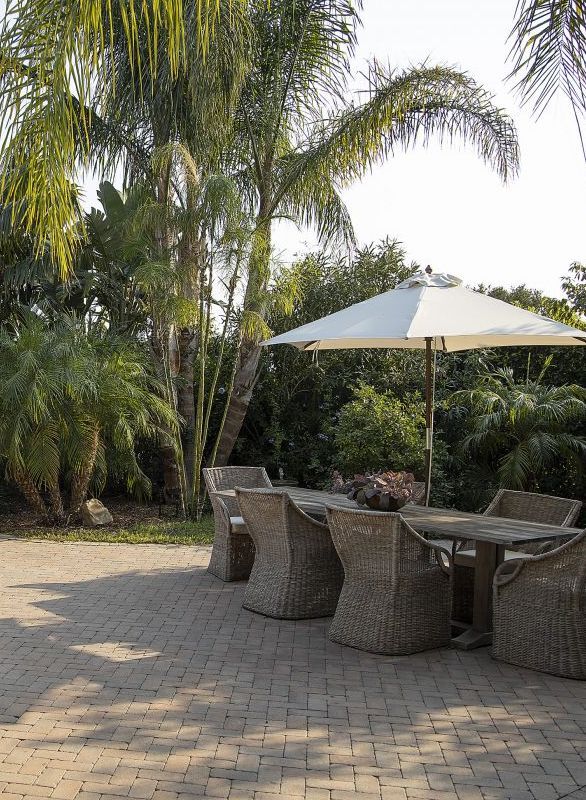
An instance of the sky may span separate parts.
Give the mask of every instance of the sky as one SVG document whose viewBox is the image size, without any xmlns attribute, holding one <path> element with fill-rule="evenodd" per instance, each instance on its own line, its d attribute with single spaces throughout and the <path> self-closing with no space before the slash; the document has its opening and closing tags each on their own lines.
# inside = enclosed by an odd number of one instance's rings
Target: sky
<svg viewBox="0 0 586 800">
<path fill-rule="evenodd" d="M 561 94 L 538 120 L 529 108 L 521 109 L 511 83 L 505 80 L 510 69 L 507 40 L 513 22 L 514 0 L 364 0 L 354 72 L 358 86 L 367 59 L 374 57 L 399 68 L 424 62 L 446 64 L 466 71 L 496 96 L 496 103 L 510 113 L 518 128 L 522 164 L 519 176 L 504 187 L 496 174 L 478 158 L 473 149 L 464 145 L 418 147 L 375 168 L 372 174 L 343 193 L 360 243 L 369 243 L 388 236 L 402 241 L 409 260 L 457 275 L 468 284 L 486 283 L 509 286 L 523 283 L 556 296 L 561 295 L 560 279 L 572 261 L 586 260 L 586 228 L 584 221 L 585 162 L 569 102 Z M 280 226 L 274 241 L 283 261 L 316 245 L 314 236 L 289 224 Z"/>
</svg>

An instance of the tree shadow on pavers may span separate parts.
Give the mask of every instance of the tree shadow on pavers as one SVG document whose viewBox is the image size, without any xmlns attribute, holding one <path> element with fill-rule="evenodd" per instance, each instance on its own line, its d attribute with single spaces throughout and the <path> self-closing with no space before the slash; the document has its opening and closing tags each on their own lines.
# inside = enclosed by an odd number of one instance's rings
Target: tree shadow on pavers
<svg viewBox="0 0 586 800">
<path fill-rule="evenodd" d="M 453 651 L 441 668 L 431 669 L 427 677 L 410 672 L 405 664 L 381 683 L 384 695 L 395 698 L 387 706 L 389 717 L 386 721 L 381 716 L 372 726 L 372 732 L 383 740 L 391 735 L 399 748 L 398 761 L 403 779 L 418 782 L 428 780 L 439 791 L 456 791 L 464 796 L 522 800 L 558 800 L 581 787 L 586 779 L 586 683 L 551 676 L 493 661 L 486 648 L 468 653 Z"/>
<path fill-rule="evenodd" d="M 35 591 L 34 599 L 26 599 L 26 604 L 40 612 L 23 621 L 15 618 L 0 620 L 0 638 L 2 642 L 3 669 L 0 674 L 0 687 L 3 691 L 13 685 L 26 693 L 47 691 L 50 687 L 72 682 L 101 688 L 102 694 L 107 686 L 119 699 L 134 698 L 140 689 L 149 697 L 163 685 L 174 686 L 191 677 L 198 678 L 209 659 L 224 656 L 233 636 L 232 627 L 226 625 L 226 619 L 240 611 L 241 599 L 233 590 L 226 591 L 225 586 L 201 569 L 134 572 L 76 582 L 25 584 L 8 588 Z M 13 718 L 5 701 L 0 712 Z"/>
<path fill-rule="evenodd" d="M 245 584 L 225 584 L 199 568 L 126 573 L 74 582 L 36 583 L 11 587 L 36 593 L 27 603 L 40 613 L 34 617 L 1 621 L 0 725 L 5 729 L 27 727 L 25 746 L 34 750 L 62 745 L 127 750 L 146 754 L 155 763 L 186 753 L 195 772 L 185 780 L 213 781 L 244 789 L 297 793 L 300 780 L 315 788 L 334 788 L 351 792 L 356 775 L 365 776 L 382 786 L 422 786 L 434 780 L 493 790 L 494 798 L 506 798 L 507 784 L 526 783 L 532 774 L 539 790 L 523 789 L 526 798 L 543 797 L 546 785 L 553 800 L 578 788 L 582 757 L 577 747 L 584 733 L 586 686 L 493 662 L 486 651 L 463 653 L 447 649 L 405 657 L 376 656 L 334 644 L 327 639 L 329 620 L 277 621 L 241 609 Z M 36 726 L 43 715 L 57 723 L 48 729 Z M 547 770 L 555 777 L 547 784 Z"/>
<path fill-rule="evenodd" d="M 88 696 L 93 699 L 83 718 L 100 729 L 117 725 L 116 706 L 121 708 L 128 722 L 127 703 L 158 703 L 165 719 L 185 718 L 202 723 L 208 718 L 214 723 L 227 713 L 221 709 L 231 703 L 231 713 L 249 710 L 250 695 L 272 689 L 274 709 L 280 696 L 272 684 L 287 680 L 293 667 L 320 669 L 328 644 L 326 634 L 328 619 L 284 623 L 253 614 L 241 608 L 245 584 L 224 584 L 201 568 L 141 572 L 137 571 L 76 582 L 48 582 L 21 584 L 10 588 L 36 593 L 26 604 L 41 611 L 23 625 L 17 618 L 0 620 L 0 638 L 4 664 L 0 679 L 0 721 L 15 722 L 21 714 L 41 706 L 63 707 L 67 700 L 79 705 Z M 266 715 L 250 711 L 246 724 L 262 729 Z M 244 692 L 235 704 L 232 699 L 237 692 Z M 90 719 L 95 705 L 95 720 Z M 235 721 L 232 730 L 242 723 Z"/>
</svg>

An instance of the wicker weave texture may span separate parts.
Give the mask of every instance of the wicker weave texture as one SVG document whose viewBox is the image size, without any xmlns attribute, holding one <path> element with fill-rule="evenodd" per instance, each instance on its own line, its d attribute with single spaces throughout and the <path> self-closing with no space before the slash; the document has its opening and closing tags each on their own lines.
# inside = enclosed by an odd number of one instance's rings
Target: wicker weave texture
<svg viewBox="0 0 586 800">
<path fill-rule="evenodd" d="M 241 516 L 236 498 L 219 498 L 213 495 L 214 492 L 241 486 L 252 488 L 261 487 L 271 487 L 271 483 L 265 469 L 261 467 L 237 466 L 203 468 L 204 478 L 213 508 L 215 533 L 213 547 L 208 570 L 212 574 L 225 581 L 245 580 L 249 577 L 255 557 L 253 541 L 248 533 L 242 531 L 234 532 L 229 517 Z"/>
<path fill-rule="evenodd" d="M 330 630 L 330 637 L 333 641 L 371 652 L 386 654 L 407 654 L 448 645 L 450 639 L 451 568 L 442 562 L 443 553 L 449 566 L 452 558 L 447 551 L 420 536 L 404 520 L 400 514 L 370 512 L 329 508 L 327 514 L 331 535 L 343 565 L 345 574 L 344 584 Z"/>
<path fill-rule="evenodd" d="M 413 493 L 412 497 L 411 502 L 417 505 L 425 505 L 425 496 L 426 486 L 425 482 L 413 482 Z"/>
<path fill-rule="evenodd" d="M 286 493 L 276 490 L 259 490 L 238 488 L 236 492 L 240 509 L 256 548 L 256 555 L 245 594 L 243 606 L 248 609 L 277 619 L 297 619 L 329 616 L 334 613 L 343 581 L 343 571 L 327 526 L 311 518 L 298 508 Z"/>
<path fill-rule="evenodd" d="M 500 489 L 484 512 L 485 515 L 567 527 L 571 527 L 577 520 L 583 504 L 577 500 L 504 489 Z M 459 564 L 457 554 L 454 563 L 454 590 L 452 615 L 454 619 L 468 623 L 472 622 L 474 591 L 474 566 Z M 459 549 L 475 549 L 475 542 L 462 542 Z M 529 544 L 518 545 L 520 550 L 529 553 L 533 545 Z M 534 548 L 543 549 L 548 545 L 541 541 Z"/>
<path fill-rule="evenodd" d="M 582 507 L 582 502 L 572 499 L 506 489 L 500 489 L 484 513 L 489 516 L 497 516 L 544 524 L 549 524 L 566 527 L 571 527 L 577 520 Z"/>
<path fill-rule="evenodd" d="M 495 572 L 493 606 L 494 633 L 492 654 L 495 658 L 517 665 L 568 678 L 586 680 L 586 530 L 553 551 L 503 565 Z M 516 569 L 510 572 L 513 563 Z"/>
</svg>

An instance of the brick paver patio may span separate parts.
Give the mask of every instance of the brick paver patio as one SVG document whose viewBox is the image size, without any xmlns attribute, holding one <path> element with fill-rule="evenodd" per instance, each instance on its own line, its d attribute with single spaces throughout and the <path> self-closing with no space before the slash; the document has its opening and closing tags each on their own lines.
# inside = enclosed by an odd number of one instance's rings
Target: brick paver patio
<svg viewBox="0 0 586 800">
<path fill-rule="evenodd" d="M 0 541 L 0 793 L 3 798 L 155 798 L 160 799 L 209 797 L 254 800 L 314 798 L 318 800 L 555 800 L 586 799 L 586 684 L 546 676 L 494 663 L 486 650 L 465 653 L 447 650 L 400 658 L 377 657 L 332 644 L 327 637 L 328 621 L 278 622 L 241 610 L 244 584 L 224 584 L 206 573 L 209 549 L 165 546 L 62 544 L 4 539 Z"/>
</svg>

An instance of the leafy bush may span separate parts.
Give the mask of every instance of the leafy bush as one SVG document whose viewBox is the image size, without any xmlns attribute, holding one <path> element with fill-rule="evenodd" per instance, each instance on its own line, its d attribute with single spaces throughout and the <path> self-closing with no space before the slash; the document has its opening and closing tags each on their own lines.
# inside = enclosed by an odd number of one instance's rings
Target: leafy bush
<svg viewBox="0 0 586 800">
<path fill-rule="evenodd" d="M 156 440 L 173 424 L 174 417 L 168 405 L 161 397 L 162 386 L 152 375 L 149 360 L 136 342 L 99 332 L 86 333 L 81 323 L 73 318 L 63 317 L 51 325 L 31 314 L 23 322 L 16 335 L 0 330 L 0 455 L 6 478 L 18 486 L 30 506 L 43 518 L 59 523 L 78 513 L 93 479 L 99 488 L 103 488 L 108 468 L 117 475 L 126 477 L 128 491 L 148 493 L 151 485 L 137 463 L 135 444 L 141 437 Z M 69 505 L 65 507 L 62 493 L 67 483 L 69 487 Z"/>
<path fill-rule="evenodd" d="M 391 391 L 381 392 L 366 384 L 361 384 L 354 390 L 354 399 L 342 407 L 334 434 L 336 453 L 336 468 L 345 473 L 351 474 L 382 469 L 407 470 L 421 478 L 424 464 L 424 407 L 419 395 L 409 396 L 402 402 Z"/>
<path fill-rule="evenodd" d="M 525 381 L 519 381 L 511 369 L 502 369 L 479 375 L 475 388 L 454 393 L 450 402 L 468 412 L 468 434 L 462 442 L 463 450 L 485 465 L 488 474 L 494 473 L 502 487 L 539 492 L 543 479 L 551 472 L 565 473 L 568 463 L 580 470 L 586 458 L 586 439 L 573 431 L 573 426 L 586 419 L 586 390 L 578 385 L 548 386 L 543 384 L 543 378 L 551 359 L 547 358 L 544 367 L 536 379 L 531 379 L 528 374 Z"/>
</svg>

